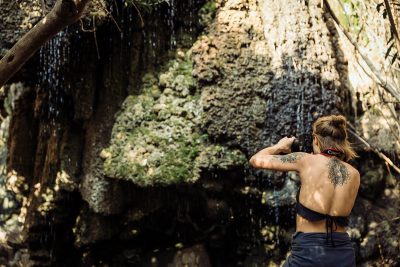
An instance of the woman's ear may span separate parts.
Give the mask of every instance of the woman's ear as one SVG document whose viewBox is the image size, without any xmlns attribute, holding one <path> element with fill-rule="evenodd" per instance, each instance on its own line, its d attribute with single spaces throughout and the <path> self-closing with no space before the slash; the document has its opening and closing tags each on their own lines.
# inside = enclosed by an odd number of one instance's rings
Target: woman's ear
<svg viewBox="0 0 400 267">
<path fill-rule="evenodd" d="M 317 135 L 313 135 L 313 142 L 317 147 L 318 145 L 318 140 L 316 136 Z"/>
</svg>

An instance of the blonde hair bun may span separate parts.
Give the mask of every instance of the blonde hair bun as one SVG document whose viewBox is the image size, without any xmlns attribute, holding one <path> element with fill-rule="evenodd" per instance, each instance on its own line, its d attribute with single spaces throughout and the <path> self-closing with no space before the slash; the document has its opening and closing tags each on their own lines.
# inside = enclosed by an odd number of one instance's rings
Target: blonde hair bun
<svg viewBox="0 0 400 267">
<path fill-rule="evenodd" d="M 348 161 L 349 160 L 357 156 L 347 139 L 347 127 L 346 118 L 341 115 L 330 115 L 321 117 L 316 120 L 313 125 L 313 134 L 317 137 L 320 148 L 322 150 L 329 148 L 334 148 L 340 151 L 344 154 L 344 160 Z"/>
<path fill-rule="evenodd" d="M 340 115 L 333 115 L 331 118 L 331 125 L 335 127 L 342 128 L 342 127 L 345 128 L 346 126 L 346 120 L 344 116 Z"/>
</svg>

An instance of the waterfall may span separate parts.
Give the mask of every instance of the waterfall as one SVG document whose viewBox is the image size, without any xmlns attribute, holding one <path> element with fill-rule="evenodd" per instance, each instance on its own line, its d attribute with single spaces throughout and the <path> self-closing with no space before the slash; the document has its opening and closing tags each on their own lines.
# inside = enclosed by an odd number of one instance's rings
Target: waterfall
<svg viewBox="0 0 400 267">
<path fill-rule="evenodd" d="M 47 119 L 49 120 L 51 126 L 55 126 L 57 119 L 59 119 L 61 113 L 61 109 L 65 100 L 65 73 L 69 72 L 67 63 L 69 59 L 70 54 L 68 34 L 68 29 L 61 31 L 53 38 L 46 43 L 39 51 L 40 65 L 39 75 L 38 79 L 39 83 L 39 87 L 43 90 L 47 97 L 47 107 L 45 111 Z"/>
</svg>

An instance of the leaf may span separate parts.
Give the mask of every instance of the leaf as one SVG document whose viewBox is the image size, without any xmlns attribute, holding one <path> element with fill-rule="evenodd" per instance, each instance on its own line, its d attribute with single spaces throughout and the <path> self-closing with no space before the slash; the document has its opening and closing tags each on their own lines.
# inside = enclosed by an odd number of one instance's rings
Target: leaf
<svg viewBox="0 0 400 267">
<path fill-rule="evenodd" d="M 396 52 L 392 59 L 391 63 L 393 66 L 393 64 L 397 58 L 398 52 Z"/>
<path fill-rule="evenodd" d="M 386 54 L 385 55 L 385 60 L 387 58 L 390 53 L 390 52 L 394 45 L 394 41 L 389 47 L 387 50 Z"/>
<path fill-rule="evenodd" d="M 386 19 L 387 15 L 387 13 L 386 8 L 383 13 L 383 18 Z"/>
</svg>

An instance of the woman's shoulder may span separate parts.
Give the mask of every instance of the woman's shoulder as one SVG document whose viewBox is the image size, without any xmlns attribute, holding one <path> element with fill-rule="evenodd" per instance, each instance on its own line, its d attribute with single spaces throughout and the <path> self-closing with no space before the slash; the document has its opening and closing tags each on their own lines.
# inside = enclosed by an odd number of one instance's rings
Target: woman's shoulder
<svg viewBox="0 0 400 267">
<path fill-rule="evenodd" d="M 324 159 L 324 156 L 323 156 L 319 154 L 310 153 L 302 152 L 298 152 L 296 153 L 301 153 L 302 157 L 306 162 L 313 163 L 320 163 L 320 159 Z"/>
<path fill-rule="evenodd" d="M 344 163 L 348 169 L 350 174 L 353 178 L 354 179 L 359 183 L 360 181 L 360 174 L 358 170 L 353 166 L 350 164 L 346 162 L 344 162 Z"/>
<path fill-rule="evenodd" d="M 351 175 L 358 176 L 359 178 L 360 174 L 359 171 L 352 165 L 350 163 L 343 161 L 339 161 L 347 168 Z"/>
<path fill-rule="evenodd" d="M 315 168 L 318 168 L 318 166 L 324 169 L 326 168 L 331 171 L 329 172 L 335 173 L 339 173 L 343 175 L 347 175 L 353 177 L 359 178 L 360 177 L 360 173 L 359 172 L 355 167 L 350 164 L 335 157 L 327 157 L 323 155 L 319 154 L 315 154 L 299 152 L 304 154 L 303 155 L 302 157 L 305 164 L 309 164 L 315 166 Z"/>
</svg>

